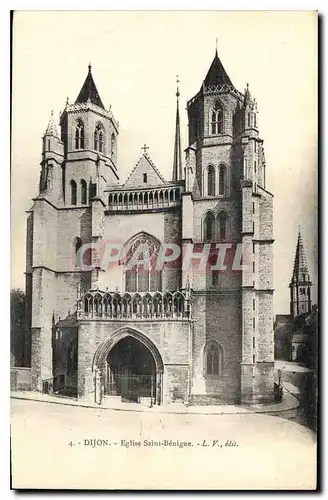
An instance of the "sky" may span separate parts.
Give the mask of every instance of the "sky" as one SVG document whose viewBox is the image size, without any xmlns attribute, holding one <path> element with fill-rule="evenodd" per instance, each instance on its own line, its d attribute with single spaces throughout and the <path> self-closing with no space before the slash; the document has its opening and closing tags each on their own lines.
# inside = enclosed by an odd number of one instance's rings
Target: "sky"
<svg viewBox="0 0 328 500">
<path fill-rule="evenodd" d="M 142 154 L 141 148 L 145 142 L 149 147 L 148 153 L 164 177 L 170 179 L 172 169 L 176 103 L 176 74 L 180 81 L 181 138 L 183 147 L 187 147 L 187 124 L 186 103 L 199 89 L 213 59 L 217 40 L 219 56 L 234 86 L 242 92 L 249 82 L 251 94 L 258 102 L 260 136 L 265 141 L 267 189 L 274 194 L 274 314 L 289 313 L 289 283 L 292 272 L 299 224 L 302 231 L 313 287 L 314 302 L 317 297 L 317 20 L 315 12 L 277 11 L 192 11 L 133 12 L 113 11 L 16 11 L 14 17 L 12 79 L 11 234 L 11 286 L 24 288 L 26 225 L 26 212 L 32 205 L 32 198 L 37 195 L 41 156 L 41 140 L 53 109 L 57 122 L 68 96 L 70 103 L 74 102 L 86 77 L 90 61 L 94 79 L 105 108 L 110 106 L 120 126 L 118 145 L 118 168 L 123 183 Z"/>
</svg>

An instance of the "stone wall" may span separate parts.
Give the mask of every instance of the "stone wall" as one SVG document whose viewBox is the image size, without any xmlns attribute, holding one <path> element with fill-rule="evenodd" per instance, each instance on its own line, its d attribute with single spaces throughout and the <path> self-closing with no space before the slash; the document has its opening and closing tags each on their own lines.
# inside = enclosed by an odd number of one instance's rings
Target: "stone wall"
<svg viewBox="0 0 328 500">
<path fill-rule="evenodd" d="M 215 394 L 221 401 L 238 402 L 240 397 L 240 371 L 241 349 L 241 306 L 239 293 L 228 293 L 197 294 L 193 299 L 193 319 L 194 323 L 193 336 L 193 368 L 192 395 L 206 394 L 211 395 Z M 222 349 L 222 366 L 218 377 L 208 376 L 205 371 L 206 344 L 212 340 L 216 341 Z"/>
<path fill-rule="evenodd" d="M 31 368 L 25 367 L 11 367 L 10 372 L 10 383 L 11 387 L 10 387 L 12 391 L 31 391 Z"/>
<path fill-rule="evenodd" d="M 190 347 L 191 343 L 190 321 L 141 321 L 135 322 L 113 321 L 109 322 L 103 321 L 81 321 L 78 336 L 78 398 L 88 398 L 93 397 L 94 389 L 93 374 L 92 370 L 94 357 L 97 349 L 101 344 L 119 331 L 123 334 L 130 332 L 133 337 L 133 331 L 141 332 L 152 342 L 159 352 L 164 365 L 163 392 L 164 402 L 169 402 L 182 395 L 185 400 L 188 394 L 188 382 L 191 365 Z"/>
</svg>

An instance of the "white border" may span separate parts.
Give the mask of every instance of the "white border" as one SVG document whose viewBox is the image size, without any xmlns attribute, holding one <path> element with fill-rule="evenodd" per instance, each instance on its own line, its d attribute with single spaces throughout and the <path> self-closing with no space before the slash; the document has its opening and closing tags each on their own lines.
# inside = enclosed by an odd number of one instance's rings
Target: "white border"
<svg viewBox="0 0 328 500">
<path fill-rule="evenodd" d="M 0 9 L 0 44 L 3 57 L 1 61 L 2 75 L 0 80 L 1 90 L 1 150 L 2 154 L 1 169 L 1 188 L 0 207 L 2 236 L 1 257 L 2 266 L 1 279 L 1 322 L 2 326 L 0 330 L 2 338 L 1 348 L 2 360 L 0 364 L 1 370 L 1 395 L 5 402 L 1 412 L 2 452 L 0 489 L 2 498 L 6 498 L 15 492 L 9 492 L 9 423 L 10 419 L 9 410 L 9 352 L 9 326 L 10 252 L 9 245 L 10 223 L 10 197 L 9 193 L 10 179 L 10 145 L 8 139 L 10 111 L 10 38 L 9 10 L 90 10 L 90 5 L 95 10 L 318 10 L 321 15 L 327 14 L 327 1 L 298 0 L 297 2 L 291 0 L 259 1 L 252 1 L 247 2 L 231 0 L 226 2 L 214 0 L 194 1 L 168 0 L 155 3 L 148 1 L 140 1 L 136 4 L 132 1 L 121 0 L 117 1 L 95 0 L 91 4 L 85 0 L 77 2 L 62 0 L 46 3 L 40 0 L 29 2 L 16 0 L 11 2 L 2 1 Z M 321 337 L 322 341 L 319 347 L 321 359 L 321 399 L 325 402 L 325 380 L 327 380 L 324 359 L 327 360 L 327 343 L 324 339 L 327 330 L 325 321 L 322 316 Z M 324 202 L 324 194 L 328 193 L 328 176 L 324 174 L 327 167 L 322 150 L 322 201 L 323 230 L 328 228 L 328 216 Z M 325 38 L 322 32 L 322 65 L 326 62 L 327 47 Z M 327 246 L 327 230 L 322 235 L 322 242 L 321 263 Z M 328 275 L 327 266 L 321 266 L 323 272 L 322 285 L 328 281 Z M 325 104 L 322 114 L 322 132 L 324 132 L 323 124 L 327 105 L 327 101 L 322 99 L 321 103 Z M 322 74 L 323 82 L 327 83 L 327 65 L 323 65 Z M 326 297 L 324 293 L 320 305 L 322 312 L 326 309 Z M 326 462 L 322 466 L 323 478 L 326 477 Z M 321 444 L 322 450 L 327 449 L 325 438 Z M 321 428 L 325 422 L 322 417 Z M 325 408 L 322 408 L 323 417 Z M 328 21 L 324 19 L 323 24 Z M 322 138 L 322 149 L 324 145 Z"/>
</svg>

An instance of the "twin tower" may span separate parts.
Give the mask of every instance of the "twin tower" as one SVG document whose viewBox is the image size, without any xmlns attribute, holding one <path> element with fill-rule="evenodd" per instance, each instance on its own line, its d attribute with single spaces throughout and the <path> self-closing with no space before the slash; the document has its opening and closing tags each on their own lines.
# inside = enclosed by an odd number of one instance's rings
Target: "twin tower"
<svg viewBox="0 0 328 500">
<path fill-rule="evenodd" d="M 187 104 L 189 135 L 184 161 L 182 161 L 178 89 L 172 178 L 168 182 L 145 151 L 125 183 L 120 183 L 117 148 L 118 124 L 111 111 L 105 109 L 89 67 L 86 79 L 74 104 L 67 103 L 60 117 L 60 130 L 52 116 L 43 139 L 39 192 L 28 215 L 26 290 L 28 306 L 28 333 L 34 389 L 41 390 L 44 380 L 52 380 L 74 389 L 80 399 L 93 391 L 96 372 L 110 393 L 113 379 L 124 368 L 124 374 L 142 370 L 136 361 L 122 368 L 123 355 L 116 354 L 127 336 L 131 346 L 145 345 L 152 360 L 149 364 L 150 376 L 155 376 L 156 402 L 169 402 L 179 398 L 195 403 L 218 401 L 245 402 L 271 400 L 273 396 L 273 250 L 272 195 L 266 187 L 266 164 L 263 142 L 260 136 L 257 104 L 247 85 L 243 93 L 235 89 L 217 53 L 197 93 Z M 168 267 L 155 276 L 142 274 L 137 266 L 131 272 L 122 261 L 109 273 L 100 266 L 95 252 L 90 256 L 92 270 L 80 270 L 75 257 L 82 244 L 119 241 L 127 248 L 134 248 L 146 240 L 155 250 L 162 244 L 178 244 L 183 250 L 192 244 L 195 254 L 208 243 L 210 247 L 210 259 L 215 259 L 216 245 L 225 245 L 227 263 L 232 259 L 237 247 L 242 247 L 242 261 L 248 265 L 236 270 L 227 265 L 225 270 L 200 269 L 195 262 L 188 268 Z"/>
</svg>

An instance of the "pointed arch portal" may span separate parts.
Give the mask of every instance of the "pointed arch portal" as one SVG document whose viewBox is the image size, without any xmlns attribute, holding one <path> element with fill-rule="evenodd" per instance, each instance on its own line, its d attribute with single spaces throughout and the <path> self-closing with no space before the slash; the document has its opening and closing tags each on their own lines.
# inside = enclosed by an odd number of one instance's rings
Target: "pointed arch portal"
<svg viewBox="0 0 328 500">
<path fill-rule="evenodd" d="M 93 360 L 93 370 L 99 370 L 102 381 L 105 396 L 112 395 L 121 396 L 122 400 L 129 401 L 139 402 L 141 397 L 150 398 L 151 403 L 160 404 L 162 400 L 162 386 L 164 365 L 160 354 L 157 348 L 147 336 L 137 330 L 129 328 L 124 328 L 119 330 L 106 340 L 98 347 Z"/>
</svg>

